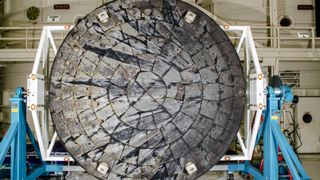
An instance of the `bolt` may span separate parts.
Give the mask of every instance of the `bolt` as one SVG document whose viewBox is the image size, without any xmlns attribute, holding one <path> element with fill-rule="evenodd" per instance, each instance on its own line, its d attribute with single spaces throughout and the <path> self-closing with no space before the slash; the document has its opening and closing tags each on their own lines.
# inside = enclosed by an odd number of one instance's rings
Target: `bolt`
<svg viewBox="0 0 320 180">
<path fill-rule="evenodd" d="M 109 16 L 107 12 L 105 11 L 103 11 L 97 15 L 97 17 L 101 23 L 107 23 L 109 20 Z"/>
<path fill-rule="evenodd" d="M 189 175 L 190 175 L 196 172 L 197 170 L 197 168 L 194 163 L 190 162 L 188 162 L 185 167 L 186 170 Z"/>
<path fill-rule="evenodd" d="M 109 169 L 109 168 L 108 164 L 103 162 L 104 163 L 100 163 L 97 169 L 97 171 L 104 175 L 106 175 Z"/>
<path fill-rule="evenodd" d="M 184 18 L 187 23 L 193 23 L 197 15 L 194 13 L 190 11 L 188 11 Z"/>
</svg>

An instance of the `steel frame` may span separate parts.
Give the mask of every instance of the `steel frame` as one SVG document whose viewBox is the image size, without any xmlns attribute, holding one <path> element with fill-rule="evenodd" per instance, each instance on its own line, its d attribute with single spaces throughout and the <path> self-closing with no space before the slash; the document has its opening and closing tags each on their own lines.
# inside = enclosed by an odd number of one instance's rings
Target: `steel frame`
<svg viewBox="0 0 320 180">
<path fill-rule="evenodd" d="M 242 154 L 238 155 L 226 155 L 220 160 L 226 161 L 251 160 L 258 131 L 262 112 L 265 106 L 264 83 L 264 76 L 261 69 L 251 30 L 249 26 L 222 26 L 224 31 L 234 32 L 241 35 L 235 50 L 239 53 L 243 49 L 245 53 L 244 61 L 245 73 L 249 91 L 247 94 L 247 102 L 251 101 L 247 106 L 245 114 L 244 129 L 244 138 L 239 130 L 237 134 L 237 139 L 241 147 Z M 42 158 L 45 161 L 73 161 L 72 156 L 57 156 L 51 154 L 54 144 L 57 138 L 57 134 L 55 131 L 50 144 L 49 143 L 49 135 L 48 126 L 50 118 L 45 99 L 46 94 L 42 94 L 41 92 L 48 92 L 44 85 L 49 76 L 49 50 L 50 44 L 55 54 L 57 53 L 57 49 L 51 32 L 70 30 L 71 26 L 44 26 L 40 40 L 32 72 L 29 76 L 28 81 L 28 103 L 27 101 L 28 108 L 31 112 L 35 130 L 39 145 Z M 255 68 L 255 72 L 251 74 L 250 67 L 252 62 Z M 40 73 L 41 69 L 44 73 Z"/>
</svg>

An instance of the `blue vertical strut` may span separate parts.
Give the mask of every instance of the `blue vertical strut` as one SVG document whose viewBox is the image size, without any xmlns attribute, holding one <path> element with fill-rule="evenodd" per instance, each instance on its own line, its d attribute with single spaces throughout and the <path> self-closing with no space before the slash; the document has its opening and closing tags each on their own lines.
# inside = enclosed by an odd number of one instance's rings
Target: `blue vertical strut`
<svg viewBox="0 0 320 180">
<path fill-rule="evenodd" d="M 11 122 L 16 123 L 18 123 L 18 127 L 17 125 L 18 130 L 11 144 L 11 179 L 24 179 L 26 176 L 26 122 L 26 103 L 24 102 L 23 93 L 24 92 L 23 88 L 17 88 L 15 97 L 14 97 L 10 99 L 11 103 Z"/>
<path fill-rule="evenodd" d="M 29 126 L 26 121 L 26 106 L 24 94 L 24 88 L 20 87 L 16 89 L 16 95 L 10 99 L 11 103 L 11 124 L 9 129 L 0 144 L 0 167 L 2 166 L 5 158 L 9 149 L 11 148 L 11 156 L 10 179 L 15 180 L 33 180 L 45 173 L 52 172 L 62 172 L 63 170 L 62 165 L 52 164 L 49 165 L 41 159 L 39 148 Z M 26 148 L 26 137 L 28 134 L 29 138 L 35 149 L 36 153 L 41 160 L 42 161 L 42 165 L 34 170 L 27 173 Z"/>
</svg>

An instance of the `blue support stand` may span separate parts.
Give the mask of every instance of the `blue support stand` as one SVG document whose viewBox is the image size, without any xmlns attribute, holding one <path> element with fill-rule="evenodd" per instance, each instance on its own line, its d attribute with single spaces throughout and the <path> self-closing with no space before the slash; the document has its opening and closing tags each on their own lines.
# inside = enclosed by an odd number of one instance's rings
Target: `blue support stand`
<svg viewBox="0 0 320 180">
<path fill-rule="evenodd" d="M 8 151 L 11 147 L 11 157 L 10 178 L 13 180 L 33 180 L 42 175 L 46 173 L 53 172 L 62 172 L 63 170 L 62 165 L 49 165 L 44 162 L 41 158 L 40 150 L 33 135 L 31 130 L 26 121 L 26 106 L 24 94 L 24 88 L 20 87 L 16 89 L 16 95 L 10 99 L 11 103 L 11 126 L 2 140 L 0 144 L 0 166 L 2 166 Z M 42 161 L 42 165 L 30 172 L 27 172 L 27 164 L 26 157 L 27 157 L 26 146 L 27 146 L 26 139 L 27 134 L 32 143 L 38 156 Z"/>
<path fill-rule="evenodd" d="M 292 94 L 291 89 L 287 86 L 283 86 L 281 81 L 281 86 L 273 87 L 275 86 L 269 86 L 267 89 L 268 93 L 267 98 L 267 107 L 264 113 L 264 120 L 259 130 L 257 139 L 256 143 L 257 145 L 262 135 L 263 136 L 264 146 L 263 144 L 264 152 L 264 157 L 263 172 L 261 172 L 255 167 L 248 162 L 228 165 L 228 171 L 231 172 L 241 171 L 247 174 L 252 175 L 255 179 L 260 180 L 272 180 L 281 179 L 279 175 L 279 166 L 278 159 L 279 151 L 278 146 L 280 149 L 283 157 L 294 180 L 307 179 L 311 179 L 306 172 L 303 167 L 297 156 L 288 142 L 285 136 L 282 132 L 281 128 L 279 124 L 279 120 L 281 115 L 282 105 L 285 102 L 292 102 L 294 98 Z"/>
</svg>

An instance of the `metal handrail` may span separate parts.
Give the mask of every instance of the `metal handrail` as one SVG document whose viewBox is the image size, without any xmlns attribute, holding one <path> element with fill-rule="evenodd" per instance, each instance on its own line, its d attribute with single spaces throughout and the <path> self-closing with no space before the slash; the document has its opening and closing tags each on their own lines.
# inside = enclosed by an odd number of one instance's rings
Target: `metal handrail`
<svg viewBox="0 0 320 180">
<path fill-rule="evenodd" d="M 316 41 L 319 40 L 320 40 L 320 37 L 316 37 L 316 27 L 292 26 L 288 27 L 284 27 L 276 26 L 278 27 L 262 26 L 255 26 L 257 27 L 252 27 L 253 31 L 255 30 L 259 30 L 264 29 L 270 31 L 268 32 L 275 31 L 276 36 L 258 37 L 254 37 L 255 40 L 271 40 L 269 41 L 276 40 L 276 41 L 277 46 L 274 48 L 281 48 L 281 41 L 286 40 L 292 40 L 303 41 L 310 40 L 311 42 L 311 47 L 309 48 L 316 48 Z M 295 31 L 300 30 L 311 32 L 310 37 L 301 37 L 287 36 L 281 35 L 281 32 L 286 31 L 286 32 L 291 30 L 291 31 Z"/>
<path fill-rule="evenodd" d="M 29 41 L 34 41 L 33 44 L 39 43 L 41 34 L 43 27 L 0 27 L 0 45 L 4 42 L 9 44 L 10 43 L 18 43 L 24 45 L 24 49 L 32 49 L 30 48 L 29 47 Z M 60 37 L 55 37 L 55 39 L 61 42 L 65 38 L 66 34 L 64 31 L 60 31 L 58 35 Z M 11 49 L 16 49 L 16 47 L 12 46 L 14 47 L 7 47 Z M 10 33 L 9 35 L 5 35 L 5 33 Z M 57 36 L 57 34 L 53 34 L 56 36 Z M 18 34 L 18 38 L 17 36 Z M 0 47 L 1 49 L 1 45 Z"/>
<path fill-rule="evenodd" d="M 309 41 L 311 42 L 311 46 L 307 48 L 318 48 L 316 47 L 316 43 L 320 38 L 320 37 L 316 37 L 316 28 L 314 27 L 301 27 L 297 26 L 287 27 L 283 27 L 257 26 L 250 27 L 255 35 L 254 38 L 255 41 L 263 40 L 266 41 L 272 41 L 277 45 L 273 45 L 271 42 L 270 45 L 265 47 L 278 48 L 286 48 L 280 45 L 284 42 L 281 41 Z M 292 34 L 289 34 L 283 35 L 283 33 L 294 33 L 294 31 L 298 31 L 299 30 L 310 32 L 309 37 L 297 37 Z M 273 31 L 275 35 L 271 36 L 272 35 L 264 36 L 260 36 L 256 34 L 259 34 L 258 30 L 265 30 L 264 32 L 260 32 L 260 34 L 262 33 L 269 34 Z M 239 37 L 228 37 L 233 40 L 239 39 Z"/>
<path fill-rule="evenodd" d="M 316 27 L 302 27 L 297 26 L 287 27 L 281 27 L 259 26 L 252 26 L 251 28 L 253 32 L 255 41 L 264 41 L 266 45 L 263 47 L 270 48 L 286 48 L 282 45 L 289 41 L 308 42 L 309 46 L 306 48 L 317 48 L 317 42 L 319 42 L 320 37 L 316 37 Z M 0 27 L 0 45 L 3 44 L 18 43 L 21 48 L 21 44 L 25 49 L 30 49 L 29 45 L 31 40 L 36 44 L 40 39 L 40 35 L 43 27 Z M 293 34 L 300 30 L 304 32 L 309 32 L 308 37 L 298 37 Z M 61 32 L 59 35 L 55 34 L 55 39 L 61 42 L 65 37 L 66 33 Z M 239 40 L 240 37 L 236 36 L 237 37 L 230 36 L 229 38 L 232 40 Z M 5 47 L 14 49 L 18 47 L 11 46 Z M 21 33 L 19 34 L 18 38 L 15 33 L 19 33 L 17 32 Z M 7 35 L 4 33 L 12 33 Z M 274 34 L 272 36 L 268 34 Z M 258 32 L 262 30 L 262 32 Z"/>
</svg>

